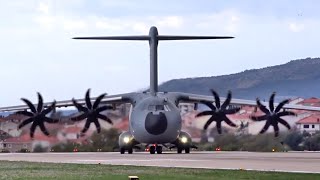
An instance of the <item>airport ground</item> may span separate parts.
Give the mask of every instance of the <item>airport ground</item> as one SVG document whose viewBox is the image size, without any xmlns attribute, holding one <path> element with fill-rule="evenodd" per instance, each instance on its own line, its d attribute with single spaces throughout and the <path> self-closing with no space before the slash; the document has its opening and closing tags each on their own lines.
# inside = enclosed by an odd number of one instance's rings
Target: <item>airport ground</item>
<svg viewBox="0 0 320 180">
<path fill-rule="evenodd" d="M 252 174 L 259 174 L 271 177 L 269 173 L 281 174 L 280 172 L 285 172 L 298 173 L 299 175 L 294 177 L 308 177 L 312 175 L 312 179 L 320 178 L 320 152 L 271 152 L 267 153 L 249 152 L 221 152 L 193 152 L 190 154 L 178 154 L 172 153 L 156 154 L 152 155 L 148 153 L 144 152 L 122 155 L 118 152 L 106 153 L 101 152 L 99 153 L 6 153 L 0 154 L 1 167 L 7 163 L 13 163 L 18 161 L 37 162 L 41 162 L 56 163 L 53 165 L 46 164 L 47 168 L 51 170 L 50 166 L 54 169 L 58 167 L 64 168 L 65 163 L 71 163 L 70 167 L 74 167 L 74 169 L 87 167 L 94 169 L 99 165 L 104 167 L 106 174 L 114 172 L 113 168 L 118 169 L 126 169 L 125 175 L 137 174 L 150 171 L 150 175 L 145 173 L 146 177 L 151 176 L 153 171 L 158 172 L 159 168 L 154 166 L 158 166 L 162 167 L 163 175 L 167 175 L 170 179 L 171 175 L 167 171 L 181 171 L 183 178 L 185 174 L 184 171 L 193 172 L 198 176 L 197 172 L 204 172 L 203 175 L 208 173 L 214 176 L 220 176 L 214 173 L 226 172 L 225 174 L 232 174 L 230 170 L 238 170 L 232 172 L 241 173 L 242 171 L 254 173 L 245 174 L 244 179 L 252 179 L 247 176 L 255 176 Z M 103 166 L 105 165 L 127 165 L 125 166 Z M 37 167 L 31 172 L 37 173 Z M 10 167 L 6 168 L 11 170 L 15 168 Z M 187 170 L 183 168 L 190 168 L 193 170 Z M 43 165 L 38 166 L 41 170 Z M 1 174 L 5 171 L 0 169 Z M 143 166 L 152 166 L 154 167 L 141 167 Z M 23 169 L 16 168 L 18 171 Z M 30 166 L 36 166 L 34 163 Z M 219 171 L 212 169 L 220 169 Z M 168 169 L 165 167 L 171 167 Z M 287 175 L 287 173 L 282 174 Z"/>
</svg>

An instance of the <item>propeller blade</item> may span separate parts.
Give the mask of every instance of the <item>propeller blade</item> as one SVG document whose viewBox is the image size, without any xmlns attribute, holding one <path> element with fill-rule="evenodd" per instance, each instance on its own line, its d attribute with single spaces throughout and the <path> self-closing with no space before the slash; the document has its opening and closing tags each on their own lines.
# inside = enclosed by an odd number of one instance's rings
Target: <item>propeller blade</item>
<svg viewBox="0 0 320 180">
<path fill-rule="evenodd" d="M 202 112 L 197 114 L 196 117 L 206 116 L 211 115 L 213 115 L 216 114 L 212 111 L 204 111 Z"/>
<path fill-rule="evenodd" d="M 25 120 L 21 123 L 19 124 L 18 129 L 20 129 L 26 125 L 30 123 L 34 120 L 32 116 L 31 118 L 29 118 Z"/>
<path fill-rule="evenodd" d="M 241 108 L 237 107 L 239 108 L 235 108 L 224 110 L 223 112 L 226 114 L 234 114 L 240 111 Z"/>
<path fill-rule="evenodd" d="M 50 106 L 46 109 L 41 112 L 41 114 L 46 115 L 52 111 L 55 107 L 56 101 L 55 101 L 50 105 L 52 106 Z"/>
<path fill-rule="evenodd" d="M 278 117 L 277 121 L 286 127 L 290 130 L 291 128 L 289 124 L 290 123 L 288 123 L 283 119 L 279 117 Z"/>
<path fill-rule="evenodd" d="M 256 99 L 257 105 L 261 111 L 265 113 L 266 114 L 270 114 L 270 112 L 265 106 L 261 104 L 260 100 L 258 98 Z"/>
<path fill-rule="evenodd" d="M 273 127 L 274 127 L 275 137 L 278 137 L 279 133 L 279 129 L 278 124 L 274 124 Z"/>
<path fill-rule="evenodd" d="M 27 99 L 23 98 L 20 99 L 23 101 L 24 101 L 33 113 L 37 113 L 35 106 Z"/>
<path fill-rule="evenodd" d="M 31 125 L 30 132 L 30 137 L 33 138 L 34 138 L 34 135 L 37 125 L 38 124 L 34 123 Z"/>
<path fill-rule="evenodd" d="M 204 128 L 204 130 L 206 130 L 210 124 L 214 121 L 214 117 L 213 116 L 205 123 Z"/>
<path fill-rule="evenodd" d="M 87 119 L 87 113 L 84 113 L 75 117 L 69 118 L 73 121 L 80 121 L 85 119 L 86 117 Z"/>
<path fill-rule="evenodd" d="M 104 98 L 106 94 L 105 93 L 101 95 L 95 100 L 95 101 L 93 105 L 93 109 L 96 109 L 100 103 L 103 98 Z"/>
<path fill-rule="evenodd" d="M 18 111 L 14 114 L 18 114 L 30 117 L 33 117 L 35 115 L 33 113 L 26 111 Z"/>
<path fill-rule="evenodd" d="M 90 98 L 90 89 L 88 89 L 85 96 L 86 105 L 88 109 L 92 109 L 92 106 Z"/>
<path fill-rule="evenodd" d="M 113 124 L 112 120 L 107 117 L 107 116 L 100 114 L 97 115 L 98 118 L 103 120 L 111 124 Z"/>
<path fill-rule="evenodd" d="M 59 121 L 59 119 L 54 119 L 46 117 L 44 117 L 44 121 L 48 123 L 52 123 L 50 124 L 54 123 L 58 123 Z"/>
<path fill-rule="evenodd" d="M 277 113 L 282 109 L 285 104 L 289 103 L 289 99 L 285 99 L 287 100 L 283 100 L 282 102 L 278 103 L 280 104 L 276 107 L 275 112 Z"/>
<path fill-rule="evenodd" d="M 37 112 L 40 113 L 42 111 L 43 107 L 43 99 L 40 93 L 38 91 L 37 96 L 38 94 L 38 99 Z"/>
<path fill-rule="evenodd" d="M 268 120 L 262 129 L 259 133 L 262 134 L 267 131 L 270 125 L 270 123 Z"/>
<path fill-rule="evenodd" d="M 269 107 L 271 112 L 275 111 L 274 110 L 274 103 L 275 93 L 274 91 L 270 97 L 269 102 Z"/>
<path fill-rule="evenodd" d="M 280 116 L 278 117 L 291 115 L 293 116 L 296 116 L 297 114 L 293 112 L 289 111 L 282 111 L 284 112 L 280 112 L 276 115 Z"/>
<path fill-rule="evenodd" d="M 101 127 L 97 119 L 96 119 L 92 122 L 95 124 L 97 131 L 97 133 L 100 133 L 101 131 Z"/>
<path fill-rule="evenodd" d="M 232 122 L 229 118 L 225 116 L 224 119 L 224 120 L 229 126 L 233 127 L 237 127 L 237 125 Z"/>
<path fill-rule="evenodd" d="M 226 109 L 227 107 L 230 103 L 232 98 L 232 94 L 230 90 L 229 89 L 226 100 L 224 102 L 221 107 L 222 110 Z"/>
<path fill-rule="evenodd" d="M 47 136 L 49 136 L 49 133 L 43 123 L 39 123 L 39 126 L 42 132 Z"/>
<path fill-rule="evenodd" d="M 200 101 L 200 103 L 204 104 L 210 108 L 211 110 L 215 111 L 216 109 L 216 107 L 211 103 L 213 102 L 204 101 Z"/>
<path fill-rule="evenodd" d="M 81 104 L 77 103 L 78 102 L 74 99 L 72 99 L 72 101 L 74 105 L 78 110 L 78 111 L 82 112 L 86 112 L 84 113 L 88 112 L 88 108 L 82 106 Z"/>
<path fill-rule="evenodd" d="M 216 108 L 220 109 L 220 99 L 218 93 L 212 89 L 211 88 L 211 92 L 215 99 Z"/>
<path fill-rule="evenodd" d="M 250 116 L 250 120 L 251 119 L 254 121 L 262 121 L 267 119 L 267 115 L 264 115 L 260 116 Z"/>
<path fill-rule="evenodd" d="M 110 110 L 114 108 L 111 106 L 100 106 L 102 107 L 98 107 L 96 110 L 97 113 L 99 113 L 106 110 Z"/>
<path fill-rule="evenodd" d="M 216 126 L 217 130 L 219 134 L 223 134 L 222 133 L 221 121 L 217 121 Z"/>
<path fill-rule="evenodd" d="M 90 127 L 91 123 L 92 122 L 87 120 L 84 127 L 82 131 L 81 131 L 83 134 L 87 132 Z"/>
</svg>

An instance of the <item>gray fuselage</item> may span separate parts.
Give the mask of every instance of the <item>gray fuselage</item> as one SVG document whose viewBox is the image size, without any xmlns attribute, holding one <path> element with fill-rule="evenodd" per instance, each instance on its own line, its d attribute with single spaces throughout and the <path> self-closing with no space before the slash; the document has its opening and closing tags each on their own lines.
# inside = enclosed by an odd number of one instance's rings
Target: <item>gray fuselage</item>
<svg viewBox="0 0 320 180">
<path fill-rule="evenodd" d="M 155 143 L 160 144 L 167 143 L 171 143 L 175 141 L 179 135 L 181 130 L 181 117 L 179 109 L 173 101 L 164 94 L 160 94 L 153 96 L 149 94 L 145 94 L 136 101 L 131 108 L 129 120 L 129 130 L 134 139 L 140 143 L 145 143 L 150 144 Z"/>
</svg>

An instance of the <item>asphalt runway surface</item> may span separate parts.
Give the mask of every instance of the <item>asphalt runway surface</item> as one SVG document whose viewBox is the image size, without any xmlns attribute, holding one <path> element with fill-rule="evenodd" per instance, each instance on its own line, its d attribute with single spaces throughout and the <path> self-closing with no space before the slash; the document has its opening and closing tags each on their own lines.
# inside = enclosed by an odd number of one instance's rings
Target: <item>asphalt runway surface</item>
<svg viewBox="0 0 320 180">
<path fill-rule="evenodd" d="M 87 153 L 83 152 L 71 153 L 4 153 L 0 154 L 0 160 L 17 161 L 47 162 L 60 163 L 106 164 L 117 165 L 153 166 L 170 167 L 202 168 L 217 169 L 235 169 L 267 171 L 297 172 L 306 173 L 320 173 L 320 152 L 272 152 L 268 153 L 256 152 L 226 152 L 221 151 L 217 152 L 192 152 L 189 154 L 178 154 L 171 152 L 160 154 L 150 154 L 146 152 L 142 152 L 130 154 L 121 154 L 118 152 L 97 152 Z"/>
</svg>

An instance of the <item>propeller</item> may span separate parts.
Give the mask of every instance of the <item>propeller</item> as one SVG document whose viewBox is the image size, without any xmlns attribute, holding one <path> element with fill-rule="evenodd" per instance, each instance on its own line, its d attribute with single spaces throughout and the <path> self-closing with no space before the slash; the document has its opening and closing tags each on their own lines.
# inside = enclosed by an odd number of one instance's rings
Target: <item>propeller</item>
<svg viewBox="0 0 320 180">
<path fill-rule="evenodd" d="M 76 121 L 80 121 L 86 119 L 86 122 L 84 127 L 82 131 L 81 131 L 83 134 L 86 133 L 92 123 L 94 123 L 99 134 L 101 131 L 101 127 L 99 122 L 98 119 L 101 119 L 111 124 L 113 124 L 111 120 L 106 116 L 100 113 L 103 111 L 113 109 L 113 107 L 111 106 L 99 106 L 100 102 L 104 98 L 106 94 L 102 94 L 96 98 L 95 102 L 92 105 L 90 98 L 90 89 L 88 89 L 85 96 L 85 101 L 86 105 L 85 107 L 80 104 L 74 99 L 72 99 L 73 105 L 77 108 L 79 112 L 83 112 L 81 114 L 75 117 L 71 118 L 71 120 Z"/>
<path fill-rule="evenodd" d="M 21 123 L 19 124 L 18 129 L 20 129 L 26 125 L 30 123 L 32 123 L 30 130 L 30 137 L 32 138 L 34 137 L 34 133 L 36 129 L 36 128 L 38 125 L 40 129 L 45 135 L 49 136 L 49 133 L 44 125 L 44 122 L 51 123 L 55 123 L 59 122 L 59 120 L 46 117 L 46 115 L 50 113 L 55 107 L 56 102 L 54 101 L 49 107 L 45 109 L 43 105 L 43 99 L 40 93 L 39 92 L 37 93 L 38 97 L 38 104 L 36 108 L 28 99 L 22 98 L 20 99 L 29 107 L 30 111 L 20 111 L 16 112 L 16 114 L 20 114 L 29 117 Z"/>
<path fill-rule="evenodd" d="M 259 99 L 257 98 L 256 100 L 258 108 L 264 113 L 265 113 L 265 115 L 259 116 L 251 116 L 250 118 L 254 121 L 261 121 L 266 120 L 266 122 L 263 128 L 260 132 L 260 134 L 261 134 L 267 131 L 270 125 L 273 126 L 275 134 L 275 136 L 276 138 L 279 134 L 279 128 L 278 123 L 282 124 L 283 125 L 289 129 L 291 129 L 290 125 L 283 119 L 280 117 L 290 115 L 297 115 L 293 112 L 289 111 L 280 111 L 283 107 L 285 104 L 289 103 L 289 100 L 287 99 L 280 102 L 276 108 L 275 109 L 274 104 L 275 92 L 270 96 L 269 103 L 269 109 L 266 108 L 266 106 L 262 105 Z"/>
<path fill-rule="evenodd" d="M 206 130 L 210 124 L 214 121 L 216 121 L 216 125 L 218 133 L 220 134 L 222 133 L 221 124 L 223 121 L 227 123 L 229 126 L 236 127 L 236 124 L 235 124 L 225 115 L 237 113 L 240 109 L 239 107 L 233 108 L 228 107 L 231 101 L 232 95 L 231 91 L 228 91 L 227 97 L 223 104 L 221 106 L 220 101 L 220 99 L 218 93 L 212 89 L 211 88 L 211 92 L 215 99 L 215 105 L 212 104 L 212 102 L 206 101 L 200 101 L 200 103 L 204 104 L 210 108 L 212 110 L 206 111 L 204 111 L 196 115 L 196 117 L 211 115 L 211 116 L 204 126 L 204 130 Z"/>
</svg>

